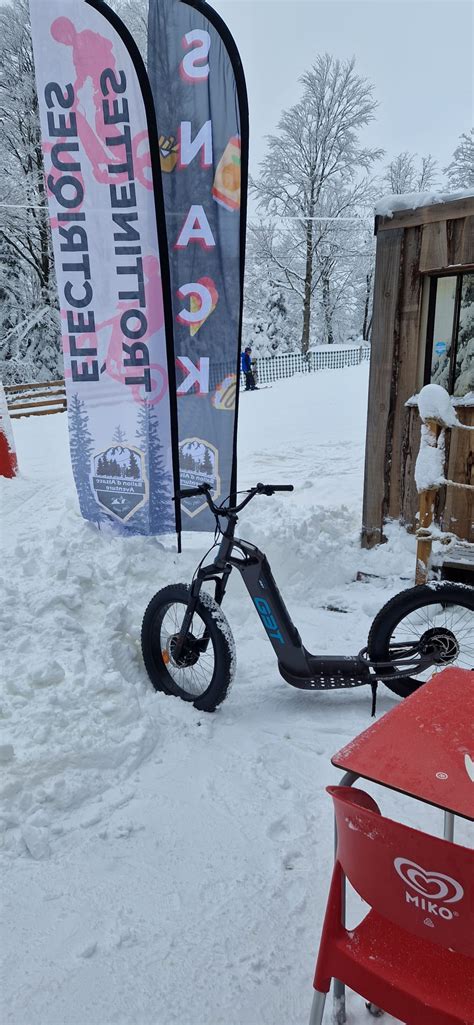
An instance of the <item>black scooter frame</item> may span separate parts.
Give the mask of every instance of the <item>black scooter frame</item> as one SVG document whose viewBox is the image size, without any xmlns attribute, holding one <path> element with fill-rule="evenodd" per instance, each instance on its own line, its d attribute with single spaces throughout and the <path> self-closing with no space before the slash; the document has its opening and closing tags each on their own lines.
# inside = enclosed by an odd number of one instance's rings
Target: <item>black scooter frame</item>
<svg viewBox="0 0 474 1025">
<path fill-rule="evenodd" d="M 234 568 L 238 569 L 276 654 L 280 673 L 287 682 L 298 688 L 312 690 L 324 690 L 373 684 L 374 680 L 361 654 L 355 657 L 314 656 L 305 649 L 298 631 L 292 621 L 276 583 L 266 556 L 256 547 L 250 543 L 233 537 L 237 518 L 231 515 L 226 532 L 222 536 L 218 552 L 214 561 L 198 570 L 191 586 L 191 596 L 176 643 L 175 657 L 179 657 L 195 611 L 203 581 L 215 580 L 215 600 L 220 605 L 223 599 L 230 574 Z M 206 644 L 208 639 L 205 634 L 200 645 Z"/>
<path fill-rule="evenodd" d="M 205 495 L 208 504 L 216 519 L 217 529 L 221 530 L 219 520 L 224 517 L 227 522 L 226 530 L 222 532 L 217 555 L 211 564 L 199 567 L 193 579 L 190 597 L 179 633 L 175 636 L 174 657 L 177 661 L 183 651 L 197 605 L 202 583 L 211 580 L 215 582 L 215 600 L 218 605 L 222 604 L 230 574 L 234 568 L 239 570 L 277 657 L 280 674 L 292 686 L 307 690 L 324 690 L 348 688 L 369 684 L 372 688 L 374 713 L 377 681 L 389 682 L 398 679 L 405 669 L 408 677 L 412 671 L 413 657 L 417 655 L 417 673 L 443 662 L 433 658 L 433 649 L 406 642 L 392 645 L 391 652 L 396 652 L 396 658 L 392 653 L 389 661 L 372 663 L 366 647 L 356 656 L 317 656 L 307 651 L 284 603 L 265 555 L 252 544 L 234 536 L 239 513 L 257 493 L 270 495 L 277 491 L 293 491 L 292 485 L 270 485 L 258 484 L 247 492 L 244 501 L 232 508 L 224 505 L 216 506 L 211 497 L 211 487 L 207 484 L 194 489 L 179 489 L 179 497 Z M 207 649 L 209 637 L 206 631 L 198 641 L 192 639 L 202 652 Z"/>
</svg>

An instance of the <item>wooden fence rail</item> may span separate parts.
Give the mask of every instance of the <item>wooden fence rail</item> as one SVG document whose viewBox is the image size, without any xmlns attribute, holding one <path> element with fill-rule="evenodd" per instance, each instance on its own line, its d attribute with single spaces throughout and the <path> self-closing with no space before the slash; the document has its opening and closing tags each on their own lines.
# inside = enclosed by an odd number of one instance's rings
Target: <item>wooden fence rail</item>
<svg viewBox="0 0 474 1025">
<path fill-rule="evenodd" d="M 64 379 L 53 382 L 39 382 L 35 383 L 6 385 L 4 389 L 11 419 L 27 416 L 37 416 L 63 412 L 67 409 L 67 404 Z"/>
</svg>

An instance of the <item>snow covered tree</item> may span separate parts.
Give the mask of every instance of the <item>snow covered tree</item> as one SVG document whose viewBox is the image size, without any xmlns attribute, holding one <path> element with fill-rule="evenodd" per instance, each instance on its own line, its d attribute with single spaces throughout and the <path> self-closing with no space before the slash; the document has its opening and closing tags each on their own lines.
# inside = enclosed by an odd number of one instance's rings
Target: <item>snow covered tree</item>
<svg viewBox="0 0 474 1025">
<path fill-rule="evenodd" d="M 278 353 L 293 351 L 297 348 L 297 342 L 292 331 L 287 304 L 286 294 L 278 284 L 271 282 L 266 284 L 265 291 L 265 299 L 261 308 L 261 312 L 254 315 L 251 322 L 251 328 L 247 333 L 246 343 L 252 347 L 252 357 L 274 356 Z"/>
<path fill-rule="evenodd" d="M 443 171 L 447 175 L 450 187 L 454 190 L 470 189 L 474 187 L 474 128 L 471 128 L 469 134 L 463 133 L 460 137 L 459 143 L 454 152 L 452 161 Z"/>
<path fill-rule="evenodd" d="M 474 274 L 466 274 L 463 278 L 463 283 L 460 307 L 459 329 L 457 342 L 455 376 L 454 395 L 463 396 L 470 391 L 474 391 Z"/>
<path fill-rule="evenodd" d="M 0 124 L 0 295 L 2 299 L 0 311 L 0 374 L 4 381 L 46 380 L 62 376 L 62 362 L 57 295 L 43 173 L 43 164 L 28 7 L 28 0 L 15 0 L 15 4 L 0 5 Z"/>
<path fill-rule="evenodd" d="M 395 156 L 390 163 L 386 166 L 382 181 L 384 188 L 391 194 L 402 194 L 426 191 L 436 186 L 438 173 L 436 160 L 430 154 L 422 157 L 417 167 L 418 156 L 415 154 L 404 151 Z"/>
<path fill-rule="evenodd" d="M 108 0 L 108 4 L 112 7 L 123 21 L 130 32 L 146 64 L 147 56 L 147 51 L 148 29 L 147 25 L 148 17 L 148 0 Z"/>
<path fill-rule="evenodd" d="M 270 218 L 252 228 L 262 255 L 272 267 L 274 279 L 283 290 L 297 295 L 301 314 L 301 350 L 306 353 L 310 344 L 311 316 L 316 289 L 321 285 L 321 301 L 326 311 L 326 334 L 330 327 L 330 292 L 334 255 L 333 237 L 337 232 L 337 221 L 352 214 L 364 202 L 367 184 L 366 175 L 382 151 L 360 147 L 358 134 L 373 119 L 376 106 L 371 85 L 355 73 L 355 59 L 340 61 L 327 54 L 318 56 L 312 68 L 302 76 L 303 96 L 297 104 L 282 114 L 278 126 L 278 134 L 269 137 L 267 154 L 261 165 L 260 177 L 250 183 L 261 210 Z"/>
</svg>

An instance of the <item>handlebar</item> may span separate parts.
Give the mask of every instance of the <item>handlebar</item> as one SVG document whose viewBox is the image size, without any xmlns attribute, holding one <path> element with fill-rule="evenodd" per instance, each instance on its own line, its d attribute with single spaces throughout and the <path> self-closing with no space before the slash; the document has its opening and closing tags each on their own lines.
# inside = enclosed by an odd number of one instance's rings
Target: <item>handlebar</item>
<svg viewBox="0 0 474 1025">
<path fill-rule="evenodd" d="M 205 484 L 194 488 L 181 488 L 177 489 L 177 498 L 183 498 L 192 497 L 210 493 L 210 484 Z"/>
<path fill-rule="evenodd" d="M 248 491 L 244 500 L 239 504 L 233 507 L 217 506 L 214 502 L 211 496 L 211 487 L 207 482 L 195 488 L 179 488 L 176 492 L 175 501 L 186 498 L 204 495 L 210 509 L 216 516 L 231 517 L 241 511 L 251 500 L 257 494 L 264 494 L 271 497 L 276 491 L 286 492 L 290 492 L 294 490 L 294 485 L 279 485 L 259 483 Z"/>
<path fill-rule="evenodd" d="M 258 483 L 255 488 L 256 493 L 262 493 L 268 495 L 272 495 L 274 492 L 279 491 L 291 492 L 295 489 L 293 485 L 265 485 L 261 483 Z"/>
</svg>

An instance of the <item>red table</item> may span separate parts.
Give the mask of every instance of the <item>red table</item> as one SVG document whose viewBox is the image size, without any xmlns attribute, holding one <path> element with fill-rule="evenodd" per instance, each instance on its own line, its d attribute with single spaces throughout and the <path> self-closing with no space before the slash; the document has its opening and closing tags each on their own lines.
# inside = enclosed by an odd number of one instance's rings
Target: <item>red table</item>
<svg viewBox="0 0 474 1025">
<path fill-rule="evenodd" d="M 454 815 L 474 820 L 474 671 L 448 668 L 432 678 L 333 756 L 332 764 L 346 771 L 340 785 L 351 785 L 361 777 L 443 809 L 445 813 L 444 838 L 453 841 Z M 334 979 L 334 992 L 337 1022 L 345 1022 L 345 986 Z M 343 907 L 345 907 L 345 890 L 343 886 Z"/>
<path fill-rule="evenodd" d="M 365 778 L 438 807 L 449 813 L 474 820 L 474 671 L 454 668 L 447 668 L 435 676 L 333 756 L 332 763 L 356 776 Z"/>
</svg>

